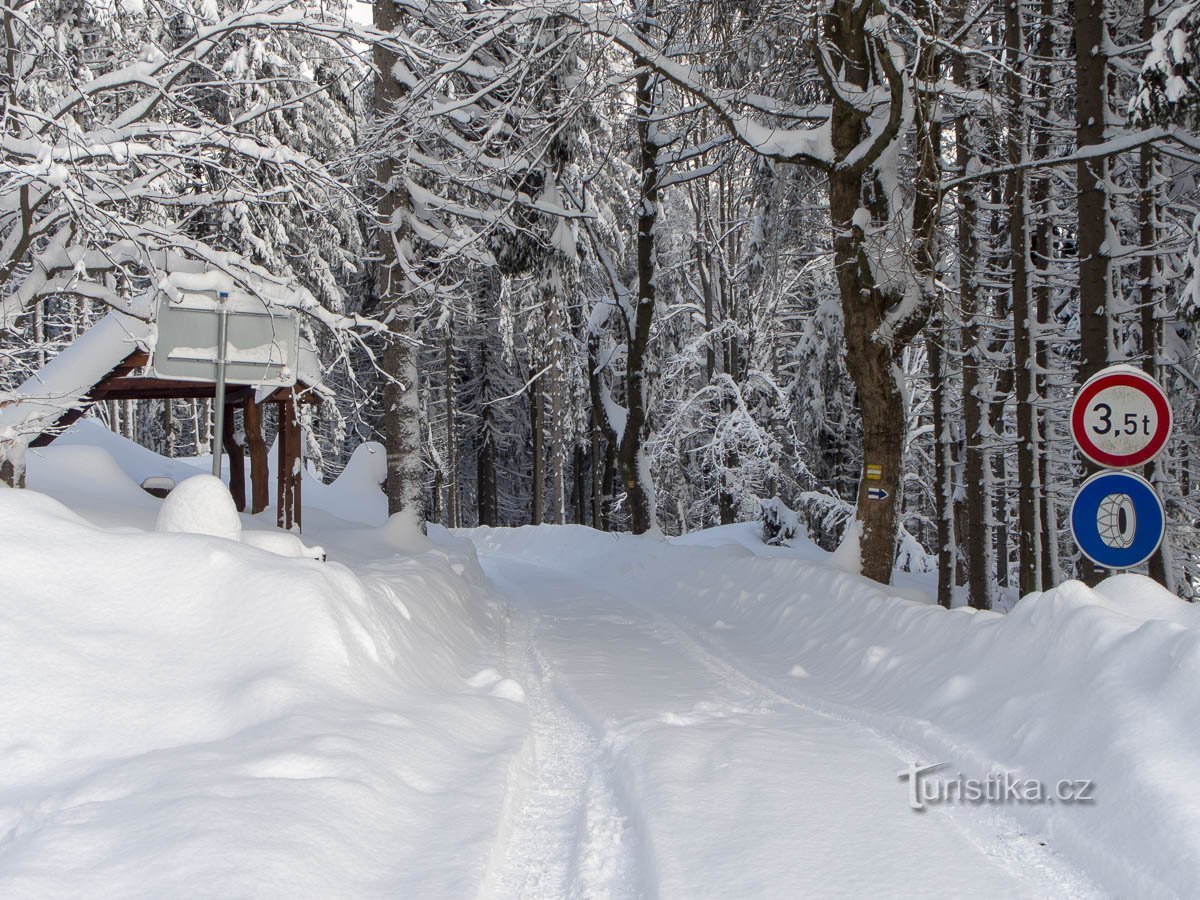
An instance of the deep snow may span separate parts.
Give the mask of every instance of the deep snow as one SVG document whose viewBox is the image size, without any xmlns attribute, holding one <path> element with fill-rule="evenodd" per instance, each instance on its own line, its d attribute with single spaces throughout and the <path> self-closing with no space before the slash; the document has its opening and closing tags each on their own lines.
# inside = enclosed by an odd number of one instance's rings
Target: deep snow
<svg viewBox="0 0 1200 900">
<path fill-rule="evenodd" d="M 420 533 L 384 515 L 379 449 L 365 445 L 335 485 L 306 484 L 304 543 L 272 530 L 273 513 L 240 517 L 241 538 L 202 476 L 176 498 L 188 513 L 176 515 L 136 486 L 147 475 L 196 476 L 205 461 L 166 461 L 86 422 L 48 448 L 30 454 L 30 491 L 0 490 L 0 665 L 0 896 L 179 895 L 500 897 L 1017 896 L 1194 896 L 1200 893 L 1200 761 L 1196 738 L 1200 613 L 1135 575 L 1110 579 L 1096 592 L 1076 583 L 1023 599 L 1009 615 L 940 610 L 914 589 L 885 589 L 843 571 L 810 544 L 768 549 L 745 524 L 663 541 L 560 527 Z M 1096 802 L 1084 805 L 936 806 L 914 813 L 899 772 L 912 763 L 949 763 L 945 773 L 1093 780 Z M 317 543 L 329 554 L 324 564 L 298 550 Z"/>
</svg>

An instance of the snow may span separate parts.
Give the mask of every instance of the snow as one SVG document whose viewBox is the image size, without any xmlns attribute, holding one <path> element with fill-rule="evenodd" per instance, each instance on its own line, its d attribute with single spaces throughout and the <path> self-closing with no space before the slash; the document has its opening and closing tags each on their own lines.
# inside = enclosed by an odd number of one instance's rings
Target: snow
<svg viewBox="0 0 1200 900">
<path fill-rule="evenodd" d="M 1021 600 L 1009 614 L 943 610 L 916 592 L 869 583 L 805 540 L 768 548 L 752 522 L 661 540 L 566 526 L 423 533 L 411 517 L 386 515 L 381 447 L 363 445 L 333 485 L 305 484 L 305 537 L 264 528 L 271 517 L 239 516 L 200 460 L 167 461 L 84 422 L 30 460 L 30 491 L 0 489 L 0 679 L 7 689 L 0 722 L 0 896 L 181 894 L 266 895 L 555 897 L 980 896 L 1195 896 L 1200 890 L 1200 757 L 1194 725 L 1200 715 L 1200 612 L 1137 575 L 1115 576 L 1094 590 L 1073 581 Z M 1093 782 L 1092 804 L 909 806 L 906 769 L 944 762 L 946 779 L 1006 773 L 1052 785 L 1063 779 Z M 150 474 L 177 478 L 175 493 L 161 502 L 137 487 Z"/>
<path fill-rule="evenodd" d="M 178 484 L 163 502 L 156 523 L 156 531 L 168 533 L 188 533 L 208 535 L 238 542 L 242 536 L 242 527 L 240 518 L 228 489 L 223 481 L 211 475 L 196 475 Z"/>
<path fill-rule="evenodd" d="M 609 774 L 644 854 L 653 859 L 652 882 L 663 896 L 703 896 L 706 885 L 737 885 L 728 896 L 880 893 L 962 896 L 959 865 L 971 865 L 974 894 L 1192 896 L 1200 889 L 1200 794 L 1194 733 L 1200 702 L 1193 689 L 1200 671 L 1200 612 L 1139 575 L 1112 577 L 1094 591 L 1076 582 L 1022 599 L 1011 614 L 975 613 L 915 602 L 810 556 L 810 548 L 752 556 L 743 541 L 657 542 L 572 528 L 474 531 L 486 571 L 502 579 L 514 603 L 531 608 L 544 632 L 536 647 L 561 697 L 597 731 Z M 1060 778 L 1094 781 L 1096 804 L 938 808 L 896 820 L 896 774 L 913 762 L 949 764 L 970 777 L 1004 770 L 1054 785 Z M 965 834 L 987 859 L 976 858 L 951 833 Z M 918 885 L 903 880 L 914 870 L 924 873 Z"/>
<path fill-rule="evenodd" d="M 63 413 L 75 406 L 97 382 L 139 347 L 147 347 L 154 329 L 140 320 L 111 311 L 15 390 L 10 398 L 0 394 L 0 441 L 5 443 L 39 433 L 57 421 Z"/>
<path fill-rule="evenodd" d="M 474 688 L 463 679 L 496 661 L 490 651 L 499 627 L 498 610 L 469 547 L 453 540 L 413 554 L 397 553 L 381 530 L 343 525 L 328 536 L 329 562 L 288 558 L 213 536 L 96 526 L 42 493 L 0 490 L 0 676 L 7 697 L 0 711 L 0 880 L 1 896 L 176 896 L 202 893 L 225 896 L 471 896 L 481 881 L 505 800 L 510 766 L 522 747 L 526 717 L 513 686 Z M 140 491 L 109 453 L 96 447 L 57 445 L 31 460 L 30 478 L 65 496 L 87 489 L 80 506 L 150 527 L 160 502 Z"/>
</svg>

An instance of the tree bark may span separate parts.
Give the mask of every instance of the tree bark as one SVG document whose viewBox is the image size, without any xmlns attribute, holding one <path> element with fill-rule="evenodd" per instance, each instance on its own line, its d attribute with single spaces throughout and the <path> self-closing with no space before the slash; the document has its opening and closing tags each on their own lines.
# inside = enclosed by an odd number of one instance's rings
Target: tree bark
<svg viewBox="0 0 1200 900">
<path fill-rule="evenodd" d="M 1140 224 L 1139 294 L 1142 367 L 1144 372 L 1156 380 L 1160 377 L 1159 354 L 1162 342 L 1162 325 L 1160 317 L 1161 295 L 1158 257 L 1155 251 L 1159 235 L 1158 223 L 1159 217 L 1158 195 L 1159 183 L 1155 153 L 1150 145 L 1140 148 L 1138 161 L 1139 193 L 1138 215 Z M 1171 592 L 1175 590 L 1174 568 L 1171 563 L 1170 545 L 1165 534 L 1164 540 L 1148 563 L 1148 575 Z M 1155 22 L 1151 2 L 1145 2 L 1142 34 L 1148 40 L 1154 33 Z M 1145 477 L 1153 484 L 1164 480 L 1161 458 L 1145 466 Z"/>
<path fill-rule="evenodd" d="M 460 527 L 459 490 L 458 476 L 459 464 L 459 443 L 457 431 L 456 400 L 456 369 L 454 351 L 454 319 L 451 315 L 447 321 L 447 328 L 444 343 L 445 404 L 447 449 L 446 458 L 446 487 L 447 491 L 446 512 L 446 526 L 451 529 Z"/>
<path fill-rule="evenodd" d="M 1053 259 L 1053 226 L 1050 210 L 1052 180 L 1049 172 L 1035 172 L 1030 179 L 1030 209 L 1034 219 L 1031 241 L 1031 260 L 1033 267 L 1033 305 L 1037 327 L 1032 336 L 1036 366 L 1034 385 L 1038 398 L 1047 398 L 1050 393 L 1049 377 L 1050 363 L 1049 343 L 1055 336 L 1046 332 L 1051 326 L 1051 283 Z M 1057 514 L 1050 487 L 1053 457 L 1048 412 L 1040 405 L 1034 412 L 1036 432 L 1039 438 L 1037 460 L 1041 537 L 1040 590 L 1049 590 L 1057 582 L 1059 566 Z M 1055 30 L 1056 13 L 1054 0 L 1042 0 L 1035 55 L 1043 67 L 1043 74 L 1034 78 L 1035 114 L 1048 123 L 1055 114 L 1050 87 L 1058 63 L 1056 59 Z M 1034 128 L 1034 158 L 1040 160 L 1050 157 L 1050 128 Z"/>
<path fill-rule="evenodd" d="M 531 441 L 532 449 L 531 472 L 532 487 L 531 494 L 531 524 L 537 525 L 543 524 L 545 504 L 544 490 L 545 486 L 544 449 L 544 399 L 542 379 L 535 374 L 529 389 Z"/>
<path fill-rule="evenodd" d="M 977 609 L 990 609 L 992 604 L 993 559 L 989 525 L 991 509 L 989 490 L 990 479 L 984 430 L 985 416 L 982 369 L 985 352 L 978 281 L 979 259 L 977 235 L 979 217 L 977 196 L 973 185 L 965 184 L 958 188 L 957 208 L 959 305 L 962 320 L 961 351 L 962 416 L 964 425 L 963 472 L 964 515 L 966 527 L 963 532 L 968 605 Z M 976 152 L 972 137 L 975 118 L 963 116 L 956 124 L 956 168 L 963 175 L 969 170 Z M 969 89 L 966 63 L 961 54 L 955 54 L 952 61 L 954 79 L 962 89 Z"/>
<path fill-rule="evenodd" d="M 1076 167 L 1078 207 L 1079 311 L 1081 352 L 1078 370 L 1078 381 L 1080 385 L 1110 363 L 1110 286 L 1111 270 L 1108 243 L 1110 224 L 1107 184 L 1109 169 L 1107 156 L 1079 160 Z M 1075 0 L 1075 55 L 1077 107 L 1076 131 L 1077 145 L 1080 150 L 1103 143 L 1107 110 L 1108 42 L 1104 0 Z M 1080 555 L 1080 578 L 1093 586 L 1106 576 L 1107 572 Z M 1085 475 L 1098 470 L 1093 464 L 1085 463 Z"/>
<path fill-rule="evenodd" d="M 904 101 L 904 77 L 894 69 L 888 46 L 865 26 L 868 17 L 883 12 L 880 4 L 837 0 L 824 16 L 825 37 L 831 46 L 834 71 L 824 71 L 827 82 L 843 86 L 832 91 L 831 132 L 834 164 L 829 171 L 829 193 L 835 267 L 843 313 L 847 367 L 858 392 L 862 419 L 864 474 L 859 486 L 857 512 L 863 575 L 889 584 L 894 566 L 907 412 L 898 355 L 924 326 L 936 296 L 933 279 L 938 201 L 938 159 L 937 116 L 931 111 L 932 97 L 920 93 L 913 104 L 918 161 L 914 195 L 910 262 L 920 300 L 909 308 L 903 287 L 883 289 L 877 279 L 868 230 L 894 232 L 899 214 L 894 205 L 902 201 L 886 187 L 898 174 L 896 159 Z M 891 118 L 882 132 L 876 136 L 861 105 L 850 100 L 847 91 L 877 91 L 886 87 L 891 95 Z M 919 64 L 929 66 L 933 47 L 925 47 Z M 870 136 L 872 149 L 864 154 L 860 144 Z"/>
<path fill-rule="evenodd" d="M 939 318 L 928 330 L 926 343 L 928 359 L 933 428 L 935 519 L 938 567 L 937 601 L 946 609 L 952 606 L 957 568 L 957 542 L 954 528 L 953 445 L 947 414 L 948 393 L 947 348 L 942 345 L 949 333 Z"/>
<path fill-rule="evenodd" d="M 1013 169 L 1006 178 L 1005 203 L 1008 210 L 1008 226 L 1017 424 L 1018 588 L 1022 596 L 1040 588 L 1041 529 L 1039 513 L 1037 399 L 1034 381 L 1036 355 L 1033 336 L 1036 330 L 1029 278 L 1030 256 L 1026 175 L 1021 167 L 1026 161 L 1025 71 L 1024 24 L 1020 3 L 1005 3 L 1005 24 L 1007 64 L 1005 77 L 1008 109 L 1007 161 Z"/>
<path fill-rule="evenodd" d="M 381 366 L 387 380 L 383 392 L 383 411 L 387 465 L 386 489 L 389 515 L 406 512 L 419 527 L 425 528 L 425 516 L 416 331 L 417 318 L 403 272 L 407 262 L 403 257 L 405 241 L 400 214 L 409 204 L 407 193 L 398 179 L 393 159 L 385 158 L 379 162 L 377 176 L 380 193 L 378 208 L 379 239 L 378 294 L 389 329 Z M 374 105 L 377 117 L 389 114 L 404 94 L 404 87 L 392 74 L 397 59 L 378 41 L 372 50 L 376 74 Z M 372 21 L 376 29 L 388 35 L 399 30 L 402 19 L 401 6 L 391 0 L 374 0 Z"/>
<path fill-rule="evenodd" d="M 634 307 L 626 355 L 626 389 L 627 419 L 617 447 L 617 463 L 625 491 L 629 510 L 631 531 L 635 534 L 645 533 L 656 525 L 652 484 L 648 483 L 643 448 L 647 427 L 648 396 L 647 363 L 650 332 L 656 307 L 657 251 L 655 231 L 659 212 L 659 135 L 655 121 L 657 81 L 645 59 L 635 60 L 638 68 L 635 84 L 636 124 L 640 150 L 639 165 L 641 184 L 637 223 L 637 269 L 638 291 Z M 655 13 L 654 0 L 648 0 L 645 11 L 646 21 L 652 20 Z"/>
</svg>

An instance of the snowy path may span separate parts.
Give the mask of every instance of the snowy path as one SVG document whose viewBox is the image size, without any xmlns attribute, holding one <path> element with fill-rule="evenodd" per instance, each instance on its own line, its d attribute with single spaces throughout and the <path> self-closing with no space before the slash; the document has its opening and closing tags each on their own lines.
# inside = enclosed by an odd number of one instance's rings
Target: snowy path
<svg viewBox="0 0 1200 900">
<path fill-rule="evenodd" d="M 789 689 L 766 685 L 734 651 L 663 610 L 670 606 L 636 594 L 636 579 L 619 580 L 603 590 L 601 572 L 570 574 L 509 551 L 492 555 L 481 545 L 483 567 L 509 596 L 511 671 L 529 692 L 533 744 L 510 779 L 509 807 L 483 895 L 502 897 L 611 897 L 980 896 L 992 897 L 1084 895 L 1090 890 L 1029 842 L 979 839 L 963 817 L 940 808 L 918 815 L 907 808 L 905 786 L 896 776 L 910 761 L 901 749 L 865 727 L 815 711 Z"/>
</svg>

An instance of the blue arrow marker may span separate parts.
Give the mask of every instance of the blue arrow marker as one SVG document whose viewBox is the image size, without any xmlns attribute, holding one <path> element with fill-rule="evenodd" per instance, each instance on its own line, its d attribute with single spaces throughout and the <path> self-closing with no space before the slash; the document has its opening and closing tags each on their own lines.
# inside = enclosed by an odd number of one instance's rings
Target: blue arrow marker
<svg viewBox="0 0 1200 900">
<path fill-rule="evenodd" d="M 881 488 L 868 488 L 867 493 L 867 498 L 874 500 L 885 500 L 888 496 L 888 492 Z"/>
<path fill-rule="evenodd" d="M 1165 533 L 1165 514 L 1163 504 L 1152 486 L 1144 479 L 1130 472 L 1115 471 L 1098 473 L 1087 480 L 1080 489 L 1072 505 L 1070 519 L 1073 536 L 1084 555 L 1102 567 L 1112 569 L 1128 569 L 1139 565 L 1149 559 L 1159 547 Z"/>
</svg>

